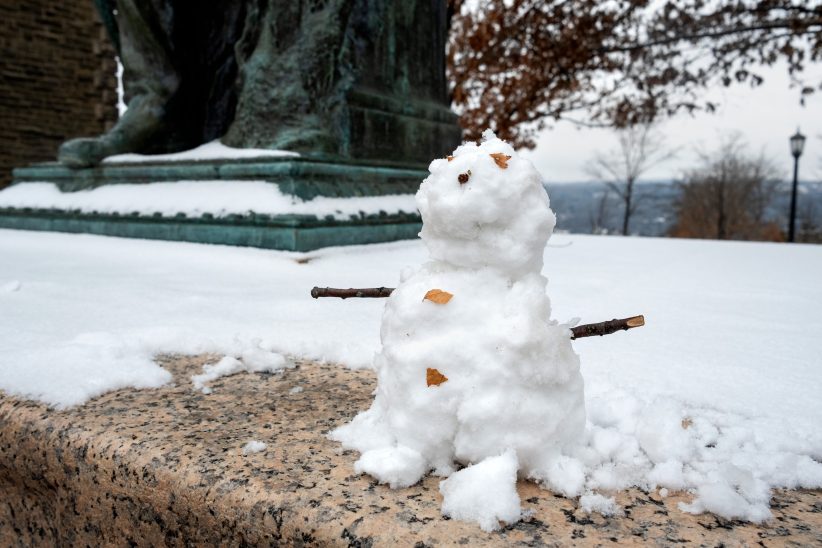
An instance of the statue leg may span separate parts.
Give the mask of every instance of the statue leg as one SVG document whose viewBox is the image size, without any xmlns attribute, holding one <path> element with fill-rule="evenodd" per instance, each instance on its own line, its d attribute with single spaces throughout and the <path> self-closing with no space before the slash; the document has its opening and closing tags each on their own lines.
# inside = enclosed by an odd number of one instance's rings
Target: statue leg
<svg viewBox="0 0 822 548">
<path fill-rule="evenodd" d="M 339 114 L 346 108 L 346 94 L 354 79 L 347 65 L 346 53 L 347 28 L 350 14 L 355 4 L 353 0 L 269 0 L 256 4 L 266 7 L 256 15 L 260 18 L 259 31 L 253 40 L 254 46 L 248 54 L 239 56 L 240 86 L 234 119 L 222 141 L 229 146 L 284 149 L 303 153 L 340 154 L 346 152 L 345 128 L 340 127 L 346 117 Z"/>
<path fill-rule="evenodd" d="M 117 22 L 120 34 L 121 52 L 121 61 L 124 67 L 124 85 L 128 108 L 113 128 L 99 137 L 74 139 L 63 144 L 58 151 L 58 161 L 72 167 L 84 167 L 96 165 L 107 156 L 128 152 L 142 152 L 148 147 L 152 139 L 167 131 L 166 116 L 167 105 L 179 87 L 180 80 L 171 60 L 170 38 L 173 10 L 168 0 L 117 0 Z"/>
</svg>

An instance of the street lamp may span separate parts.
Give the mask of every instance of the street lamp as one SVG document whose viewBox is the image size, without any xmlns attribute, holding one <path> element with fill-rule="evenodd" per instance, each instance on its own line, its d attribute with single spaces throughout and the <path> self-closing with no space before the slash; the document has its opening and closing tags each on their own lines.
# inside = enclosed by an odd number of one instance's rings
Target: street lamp
<svg viewBox="0 0 822 548">
<path fill-rule="evenodd" d="M 790 146 L 791 152 L 794 158 L 794 172 L 792 189 L 788 237 L 789 242 L 795 242 L 795 225 L 798 178 L 798 170 L 799 158 L 803 151 L 805 140 L 805 136 L 800 133 L 798 128 L 796 134 L 790 137 Z"/>
</svg>

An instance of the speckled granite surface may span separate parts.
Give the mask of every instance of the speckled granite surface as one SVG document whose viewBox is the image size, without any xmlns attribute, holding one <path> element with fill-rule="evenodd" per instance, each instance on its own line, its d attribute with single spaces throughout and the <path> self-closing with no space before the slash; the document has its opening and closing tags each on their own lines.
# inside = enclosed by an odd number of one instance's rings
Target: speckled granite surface
<svg viewBox="0 0 822 548">
<path fill-rule="evenodd" d="M 189 377 L 215 356 L 160 358 L 174 375 L 177 385 L 155 390 L 113 392 L 70 411 L 56 412 L 37 404 L 0 396 L 0 546 L 205 545 L 342 545 L 357 546 L 510 545 L 548 546 L 633 544 L 668 545 L 691 543 L 698 545 L 822 545 L 822 497 L 818 491 L 777 492 L 772 503 L 775 519 L 764 527 L 731 522 L 708 515 L 690 517 L 675 507 L 687 494 L 661 498 L 634 490 L 616 496 L 627 512 L 623 517 L 588 516 L 576 508 L 576 503 L 524 482 L 518 487 L 526 509 L 533 510 L 533 518 L 489 535 L 475 525 L 441 518 L 437 478 L 429 478 L 410 488 L 395 491 L 352 473 L 355 453 L 342 451 L 323 434 L 369 405 L 374 382 L 373 373 L 349 371 L 338 366 L 304 363 L 280 375 L 243 374 L 213 382 L 214 392 L 207 396 L 193 390 Z M 253 438 L 269 444 L 267 450 L 243 457 L 242 446 Z M 299 393 L 289 393 L 296 385 L 305 389 Z"/>
</svg>

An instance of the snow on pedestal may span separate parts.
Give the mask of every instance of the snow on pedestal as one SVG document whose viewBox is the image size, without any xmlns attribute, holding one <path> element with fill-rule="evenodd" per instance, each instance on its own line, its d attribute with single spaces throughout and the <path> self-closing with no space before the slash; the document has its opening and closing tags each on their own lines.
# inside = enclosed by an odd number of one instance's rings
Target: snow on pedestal
<svg viewBox="0 0 822 548">
<path fill-rule="evenodd" d="M 516 522 L 520 510 L 515 488 L 516 475 L 541 477 L 559 461 L 562 448 L 578 440 L 585 427 L 583 383 L 567 326 L 552 320 L 545 276 L 541 276 L 544 249 L 556 222 L 536 168 L 489 131 L 480 144 L 464 143 L 449 158 L 434 160 L 415 198 L 423 220 L 421 235 L 432 259 L 414 272 L 406 272 L 387 302 L 381 326 L 382 349 L 374 359 L 379 382 L 373 406 L 330 436 L 362 454 L 355 468 L 395 487 L 411 486 L 430 470 L 445 477 L 454 473 L 456 462 L 467 466 L 440 485 L 446 500 L 444 512 L 457 518 L 475 520 L 485 528 L 498 527 L 497 519 Z"/>
</svg>

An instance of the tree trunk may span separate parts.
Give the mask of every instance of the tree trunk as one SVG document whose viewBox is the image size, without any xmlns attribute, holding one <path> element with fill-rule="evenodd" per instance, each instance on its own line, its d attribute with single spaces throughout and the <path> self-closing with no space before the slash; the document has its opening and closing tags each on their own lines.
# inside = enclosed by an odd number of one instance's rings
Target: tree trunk
<svg viewBox="0 0 822 548">
<path fill-rule="evenodd" d="M 722 180 L 720 181 L 719 185 L 717 231 L 717 239 L 721 240 L 725 239 L 726 233 L 726 229 L 725 192 L 724 193 L 725 187 L 724 175 Z"/>
<path fill-rule="evenodd" d="M 628 236 L 629 225 L 629 221 L 631 213 L 632 196 L 633 186 L 633 180 L 628 180 L 626 184 L 625 201 L 625 209 L 623 219 L 622 233 L 624 236 Z"/>
</svg>

